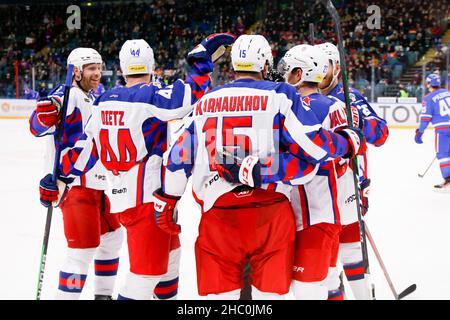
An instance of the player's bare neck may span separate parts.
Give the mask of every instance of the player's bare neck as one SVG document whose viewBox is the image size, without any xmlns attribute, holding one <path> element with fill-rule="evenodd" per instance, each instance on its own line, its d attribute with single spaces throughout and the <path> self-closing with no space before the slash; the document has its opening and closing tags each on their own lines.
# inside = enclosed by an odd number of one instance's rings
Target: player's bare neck
<svg viewBox="0 0 450 320">
<path fill-rule="evenodd" d="M 305 85 L 301 85 L 298 89 L 298 92 L 303 96 L 307 96 L 315 93 L 319 93 L 318 87 L 316 86 Z"/>
<path fill-rule="evenodd" d="M 429 92 L 431 93 L 439 89 L 439 87 L 429 87 Z"/>
<path fill-rule="evenodd" d="M 246 79 L 259 80 L 263 80 L 262 74 L 261 73 L 253 72 L 236 72 L 235 80 L 242 79 Z"/>
<path fill-rule="evenodd" d="M 140 83 L 144 83 L 146 84 L 150 83 L 150 75 L 148 74 L 140 76 L 127 76 L 126 79 L 126 87 L 128 87 L 128 88 Z"/>
<path fill-rule="evenodd" d="M 85 89 L 81 87 L 77 81 L 73 80 L 72 86 L 77 88 L 81 90 L 82 92 L 88 96 L 89 96 L 89 92 L 91 91 L 86 91 Z"/>
<path fill-rule="evenodd" d="M 323 89 L 320 89 L 320 93 L 325 96 L 329 94 L 337 85 L 338 83 L 338 79 L 333 79 L 327 87 Z"/>
</svg>

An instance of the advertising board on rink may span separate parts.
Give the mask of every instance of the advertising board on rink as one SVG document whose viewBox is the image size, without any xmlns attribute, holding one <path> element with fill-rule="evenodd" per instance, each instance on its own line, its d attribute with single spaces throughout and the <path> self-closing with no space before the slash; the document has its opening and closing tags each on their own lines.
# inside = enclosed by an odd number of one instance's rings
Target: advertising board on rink
<svg viewBox="0 0 450 320">
<path fill-rule="evenodd" d="M 32 112 L 36 106 L 36 100 L 18 99 L 0 99 L 0 119 L 5 118 L 11 118 L 15 119 L 20 118 L 29 118 Z"/>
<path fill-rule="evenodd" d="M 391 103 L 372 103 L 371 105 L 377 114 L 381 117 L 386 120 L 390 128 L 416 128 L 419 123 L 419 118 L 421 107 L 422 107 L 420 103 L 400 103 L 395 102 Z M 28 119 L 32 112 L 35 108 L 36 104 L 36 100 L 16 99 L 0 99 L 0 119 L 5 118 L 10 118 L 15 119 L 19 118 Z"/>
<path fill-rule="evenodd" d="M 405 128 L 409 129 L 413 128 L 417 128 L 419 124 L 419 117 L 422 106 L 420 103 L 372 103 L 371 105 L 377 114 L 382 118 L 386 120 L 390 128 Z"/>
</svg>

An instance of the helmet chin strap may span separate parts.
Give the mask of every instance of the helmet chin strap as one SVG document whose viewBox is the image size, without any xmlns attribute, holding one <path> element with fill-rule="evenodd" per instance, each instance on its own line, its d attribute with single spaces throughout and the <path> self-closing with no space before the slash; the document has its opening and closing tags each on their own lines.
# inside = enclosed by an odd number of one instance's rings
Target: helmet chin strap
<svg viewBox="0 0 450 320">
<path fill-rule="evenodd" d="M 83 71 L 81 70 L 80 72 L 81 76 L 80 80 L 76 80 L 75 78 L 75 81 L 78 87 L 83 91 L 87 93 L 91 90 L 86 90 L 81 84 L 81 82 L 83 78 Z"/>
<path fill-rule="evenodd" d="M 320 89 L 321 92 L 327 92 L 333 85 L 335 86 L 337 84 L 338 80 L 338 78 L 340 71 L 337 71 L 335 74 L 335 68 L 333 68 L 333 75 L 332 79 L 327 87 L 323 89 Z"/>
</svg>

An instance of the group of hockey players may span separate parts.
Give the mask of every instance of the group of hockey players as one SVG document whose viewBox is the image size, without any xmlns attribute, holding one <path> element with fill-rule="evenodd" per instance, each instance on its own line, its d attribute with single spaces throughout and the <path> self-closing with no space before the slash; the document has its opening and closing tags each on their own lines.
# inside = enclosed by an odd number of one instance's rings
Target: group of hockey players
<svg viewBox="0 0 450 320">
<path fill-rule="evenodd" d="M 101 82 L 102 57 L 92 48 L 78 48 L 72 51 L 66 62 L 75 66 L 65 119 L 61 118 L 64 86 L 60 86 L 39 102 L 30 119 L 30 128 L 33 135 L 48 139 L 46 172 L 40 183 L 40 199 L 44 206 L 60 206 L 68 248 L 65 262 L 61 269 L 56 299 L 77 299 L 82 291 L 92 259 L 95 265 L 95 299 L 112 299 L 124 228 L 126 232 L 130 267 L 117 299 L 176 299 L 180 258 L 180 247 L 177 203 L 185 191 L 188 179 L 192 179 L 192 193 L 202 212 L 195 249 L 198 294 L 213 299 L 238 299 L 243 285 L 243 270 L 249 264 L 253 299 L 283 299 L 291 289 L 296 299 L 345 299 L 337 261 L 339 257 L 355 299 L 374 299 L 373 290 L 365 266 L 360 238 L 357 203 L 361 203 L 362 214 L 367 213 L 369 185 L 366 142 L 380 147 L 388 137 L 387 123 L 377 115 L 363 96 L 354 89 L 350 89 L 352 125 L 348 125 L 343 85 L 339 84 L 340 58 L 336 46 L 330 43 L 293 46 L 280 61 L 277 73 L 283 81 L 273 81 L 273 57 L 269 42 L 261 35 L 243 35 L 237 38 L 228 32 L 209 35 L 186 56 L 189 70 L 185 81 L 179 80 L 168 86 L 151 81 L 155 62 L 152 49 L 145 40 L 128 40 L 122 46 L 119 56 L 121 71 L 127 85 L 108 90 L 94 100 L 92 94 Z M 214 70 L 214 62 L 222 56 L 231 45 L 231 61 L 236 81 L 211 89 L 210 75 Z M 54 182 L 51 172 L 56 147 L 63 151 L 58 161 L 58 182 Z M 61 141 L 57 141 L 55 132 L 64 128 Z M 358 173 L 359 186 L 354 186 L 354 171 Z M 354 156 L 358 158 L 358 171 L 351 160 Z M 182 208 L 181 214 L 193 214 Z"/>
</svg>

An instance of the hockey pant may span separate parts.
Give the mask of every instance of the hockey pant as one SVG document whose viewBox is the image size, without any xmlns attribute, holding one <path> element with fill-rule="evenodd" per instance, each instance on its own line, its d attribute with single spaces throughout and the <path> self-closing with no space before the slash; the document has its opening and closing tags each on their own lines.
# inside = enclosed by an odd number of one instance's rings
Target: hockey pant
<svg viewBox="0 0 450 320">
<path fill-rule="evenodd" d="M 450 133 L 436 133 L 436 141 L 435 145 L 436 151 L 436 155 L 439 162 L 441 173 L 444 179 L 444 180 L 450 178 Z"/>
<path fill-rule="evenodd" d="M 123 300 L 131 299 L 134 300 L 152 300 L 155 294 L 156 298 L 164 299 L 176 297 L 178 286 L 178 270 L 180 255 L 180 244 L 178 236 L 172 236 L 159 228 L 156 224 L 154 214 L 153 203 L 145 203 L 119 213 L 119 217 L 121 224 L 125 227 L 127 234 L 127 241 L 130 265 L 130 269 L 126 277 L 124 286 L 120 289 L 118 299 Z"/>
</svg>

